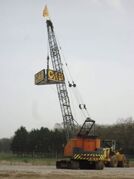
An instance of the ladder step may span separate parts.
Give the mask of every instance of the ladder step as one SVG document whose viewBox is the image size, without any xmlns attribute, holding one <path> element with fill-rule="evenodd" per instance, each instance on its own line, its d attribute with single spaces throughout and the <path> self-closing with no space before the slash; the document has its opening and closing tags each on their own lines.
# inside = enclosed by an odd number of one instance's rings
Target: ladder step
<svg viewBox="0 0 134 179">
<path fill-rule="evenodd" d="M 65 116 L 68 117 L 66 116 L 70 117 L 73 115 L 69 114 L 71 115 L 68 114 L 63 115 Z"/>
<path fill-rule="evenodd" d="M 63 106 L 69 107 L 71 106 L 67 104 L 63 104 Z"/>
<path fill-rule="evenodd" d="M 65 90 L 60 90 L 60 93 L 67 93 L 67 91 Z"/>
</svg>

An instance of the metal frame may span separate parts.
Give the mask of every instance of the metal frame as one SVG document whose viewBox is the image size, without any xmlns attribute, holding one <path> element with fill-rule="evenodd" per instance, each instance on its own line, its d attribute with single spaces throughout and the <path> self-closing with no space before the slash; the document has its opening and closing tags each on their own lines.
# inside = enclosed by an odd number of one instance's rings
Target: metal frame
<svg viewBox="0 0 134 179">
<path fill-rule="evenodd" d="M 62 114 L 64 127 L 66 131 L 66 138 L 67 140 L 71 138 L 74 134 L 75 133 L 74 128 L 75 130 L 75 125 L 73 116 L 70 104 L 69 96 L 68 95 L 67 88 L 65 83 L 61 83 L 63 84 L 56 84 L 58 95 L 59 100 Z M 58 45 L 56 40 L 54 31 L 52 22 L 50 21 L 52 20 L 46 20 L 48 36 L 49 47 L 50 49 L 50 53 L 53 69 L 53 70 L 58 71 L 63 73 L 63 69 L 62 65 L 61 58 L 59 51 Z"/>
</svg>

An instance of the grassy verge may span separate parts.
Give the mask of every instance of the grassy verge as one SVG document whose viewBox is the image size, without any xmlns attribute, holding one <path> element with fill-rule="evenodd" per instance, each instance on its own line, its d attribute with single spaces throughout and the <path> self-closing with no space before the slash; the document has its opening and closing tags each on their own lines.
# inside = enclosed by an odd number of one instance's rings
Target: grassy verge
<svg viewBox="0 0 134 179">
<path fill-rule="evenodd" d="M 18 163 L 22 164 L 26 164 L 39 165 L 55 165 L 55 163 L 56 159 L 52 158 L 44 158 L 38 157 L 34 158 L 30 156 L 25 156 L 21 157 L 23 156 L 18 156 L 11 153 L 0 153 L 0 163 L 7 164 L 20 164 Z"/>
<path fill-rule="evenodd" d="M 134 158 L 131 158 L 129 161 L 129 165 L 130 167 L 134 167 Z"/>
<path fill-rule="evenodd" d="M 30 165 L 28 164 L 37 165 L 55 165 L 56 161 L 56 158 L 52 158 L 36 157 L 34 158 L 30 156 L 18 156 L 11 153 L 0 153 L 0 164 L 9 164 L 11 165 L 18 164 L 16 165 L 21 164 L 25 164 Z M 130 167 L 134 167 L 134 158 L 131 158 L 129 161 L 129 165 Z"/>
</svg>

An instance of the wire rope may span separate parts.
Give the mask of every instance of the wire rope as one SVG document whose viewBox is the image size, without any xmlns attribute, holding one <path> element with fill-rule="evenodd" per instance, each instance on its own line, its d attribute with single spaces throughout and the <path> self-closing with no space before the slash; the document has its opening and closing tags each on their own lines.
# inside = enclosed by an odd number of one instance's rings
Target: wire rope
<svg viewBox="0 0 134 179">
<path fill-rule="evenodd" d="M 73 93 L 74 97 L 76 101 L 76 103 L 80 110 L 79 111 L 80 115 L 81 114 L 82 114 L 84 118 L 85 118 L 89 117 L 89 113 L 85 104 L 79 91 L 75 83 L 74 82 L 73 78 L 71 73 L 67 62 L 64 55 L 63 51 L 59 42 L 58 38 L 56 38 L 57 40 L 58 49 L 59 49 L 62 60 L 63 58 L 62 63 L 63 71 L 66 79 L 68 83 L 69 86 L 70 84 L 70 90 L 67 91 L 71 91 L 73 92 L 71 93 L 72 92 L 68 93 L 71 94 Z M 71 105 L 73 108 L 73 110 L 76 114 L 76 110 L 75 109 L 73 100 L 72 100 L 71 101 Z M 71 99 L 72 99 L 72 96 L 70 95 Z M 57 37 L 58 37 L 57 33 L 56 36 Z M 72 83 L 69 82 L 71 81 Z M 80 114 L 80 112 L 81 110 L 81 113 Z M 63 63 L 64 61 L 64 65 Z M 81 105 L 81 109 L 80 107 Z"/>
</svg>

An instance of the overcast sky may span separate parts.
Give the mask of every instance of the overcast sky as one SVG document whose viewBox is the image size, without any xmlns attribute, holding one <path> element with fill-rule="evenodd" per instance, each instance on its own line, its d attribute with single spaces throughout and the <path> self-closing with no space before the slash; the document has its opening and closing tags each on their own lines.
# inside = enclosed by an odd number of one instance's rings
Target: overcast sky
<svg viewBox="0 0 134 179">
<path fill-rule="evenodd" d="M 0 0 L 0 92 L 0 138 L 13 136 L 14 132 L 21 126 L 25 126 L 29 130 L 43 126 L 52 129 L 56 123 L 62 123 L 62 118 L 58 98 L 55 86 L 34 86 L 34 74 L 46 67 L 47 45 L 47 36 L 45 20 L 42 16 L 42 11 L 46 3 L 47 3 L 51 18 L 54 24 L 57 39 L 60 43 L 62 49 L 72 75 L 84 101 L 86 104 L 91 117 L 99 124 L 110 124 L 114 123 L 121 118 L 134 117 L 134 19 L 134 0 L 48 0 L 47 2 L 44 0 Z M 80 116 L 76 118 L 79 123 L 84 122 Z"/>
</svg>

